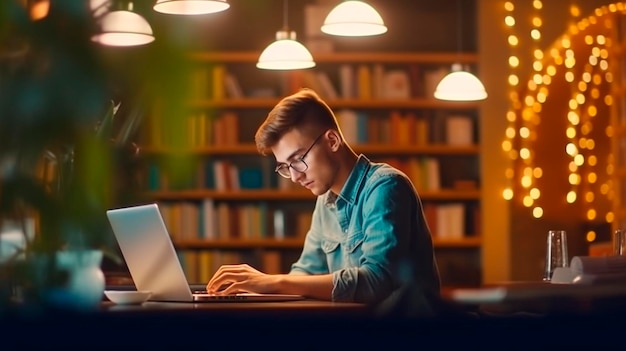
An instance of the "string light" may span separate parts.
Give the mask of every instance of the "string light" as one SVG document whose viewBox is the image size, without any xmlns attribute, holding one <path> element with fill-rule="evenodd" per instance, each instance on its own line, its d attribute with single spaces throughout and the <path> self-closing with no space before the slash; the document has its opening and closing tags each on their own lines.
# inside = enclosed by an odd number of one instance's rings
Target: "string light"
<svg viewBox="0 0 626 351">
<path fill-rule="evenodd" d="M 590 222 L 601 220 L 611 224 L 615 219 L 615 214 L 609 209 L 604 211 L 599 200 L 603 197 L 609 201 L 615 201 L 617 191 L 611 180 L 611 175 L 616 169 L 616 155 L 598 149 L 597 139 L 608 137 L 610 141 L 616 132 L 605 119 L 598 119 L 601 112 L 613 107 L 614 99 L 609 92 L 613 77 L 610 63 L 612 22 L 601 16 L 626 11 L 626 4 L 622 2 L 601 7 L 588 17 L 580 19 L 580 8 L 572 3 L 569 8 L 571 21 L 566 32 L 546 51 L 540 49 L 544 20 L 540 14 L 543 4 L 541 0 L 532 0 L 533 13 L 529 38 L 532 42 L 531 74 L 523 85 L 519 77 L 520 58 L 519 49 L 520 38 L 515 34 L 516 19 L 514 1 L 504 2 L 504 20 L 508 35 L 507 40 L 510 52 L 508 81 L 509 95 L 509 107 L 506 114 L 507 125 L 501 148 L 512 162 L 505 172 L 507 187 L 501 192 L 505 200 L 518 199 L 524 207 L 528 207 L 534 218 L 542 218 L 545 214 L 541 203 L 542 195 L 540 179 L 544 170 L 536 164 L 535 145 L 538 137 L 546 137 L 538 135 L 543 106 L 550 98 L 550 86 L 555 79 L 562 80 L 570 87 L 566 123 L 563 132 L 567 141 L 563 151 L 568 159 L 565 180 L 569 185 L 569 190 L 563 195 L 567 204 L 577 203 L 583 211 L 583 218 Z M 595 236 L 591 235 L 587 239 L 595 240 Z M 626 150 L 626 141 L 622 147 Z"/>
<path fill-rule="evenodd" d="M 510 52 L 511 52 L 508 60 L 509 64 L 508 88 L 510 104 L 506 114 L 507 126 L 505 133 L 505 139 L 502 143 L 502 148 L 512 161 L 517 158 L 518 152 L 514 144 L 517 137 L 517 132 L 516 128 L 518 112 L 521 106 L 517 90 L 520 81 L 518 73 L 520 64 L 520 59 L 517 55 L 519 39 L 515 32 L 516 21 L 514 15 L 515 6 L 510 0 L 504 3 L 506 15 L 504 20 L 505 26 L 508 30 L 508 40 Z M 512 183 L 515 175 L 512 162 L 505 171 L 505 175 L 507 182 L 506 188 L 502 191 L 502 195 L 505 200 L 512 200 L 514 196 L 514 187 Z"/>
</svg>

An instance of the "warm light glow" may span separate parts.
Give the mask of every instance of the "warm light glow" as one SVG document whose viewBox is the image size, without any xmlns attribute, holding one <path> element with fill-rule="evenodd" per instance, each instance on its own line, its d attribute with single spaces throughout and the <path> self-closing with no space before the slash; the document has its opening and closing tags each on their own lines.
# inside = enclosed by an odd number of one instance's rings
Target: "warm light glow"
<svg viewBox="0 0 626 351">
<path fill-rule="evenodd" d="M 502 195 L 505 200 L 511 200 L 513 197 L 513 193 L 512 189 L 508 188 L 503 190 Z"/>
<path fill-rule="evenodd" d="M 579 185 L 580 183 L 580 176 L 577 174 L 573 173 L 571 174 L 570 174 L 568 178 L 569 184 L 574 185 Z"/>
<path fill-rule="evenodd" d="M 608 223 L 612 223 L 613 222 L 615 218 L 613 217 L 615 217 L 613 212 L 608 212 L 605 217 L 605 221 Z"/>
<path fill-rule="evenodd" d="M 199 15 L 215 13 L 223 11 L 229 8 L 230 6 L 226 0 L 157 0 L 156 4 L 152 7 L 155 11 L 168 14 L 179 15 Z"/>
<path fill-rule="evenodd" d="M 130 11 L 120 10 L 118 11 L 112 11 L 103 16 L 100 22 L 100 32 L 92 37 L 92 40 L 106 46 L 135 46 L 147 44 L 155 40 L 152 29 L 147 21 L 140 15 Z"/>
<path fill-rule="evenodd" d="M 506 140 L 502 142 L 502 150 L 506 152 L 511 151 L 512 149 L 512 145 L 510 141 L 508 140 Z"/>
<path fill-rule="evenodd" d="M 263 50 L 255 67 L 262 69 L 277 70 L 285 70 L 304 69 L 314 67 L 315 63 L 311 54 L 305 46 L 295 40 L 295 32 L 291 31 L 279 31 L 276 36 L 276 40 Z"/>
<path fill-rule="evenodd" d="M 574 163 L 578 166 L 582 166 L 584 163 L 584 156 L 581 154 L 577 154 L 579 155 L 574 156 Z"/>
<path fill-rule="evenodd" d="M 48 16 L 50 5 L 50 0 L 38 0 L 34 1 L 29 1 L 29 16 L 31 20 L 36 21 L 43 19 Z"/>
<path fill-rule="evenodd" d="M 540 194 L 541 194 L 540 190 L 537 188 L 532 188 L 529 193 L 532 199 L 536 200 L 540 198 Z"/>
<path fill-rule="evenodd" d="M 453 64 L 451 73 L 447 74 L 438 84 L 434 93 L 435 98 L 442 100 L 457 101 L 470 101 L 483 100 L 487 98 L 487 94 L 481 81 L 475 75 L 463 70 L 461 64 Z"/>
<path fill-rule="evenodd" d="M 597 179 L 597 174 L 593 172 L 591 172 L 587 175 L 587 179 L 588 183 L 592 184 L 596 183 Z"/>
<path fill-rule="evenodd" d="M 527 176 L 523 176 L 521 179 L 521 184 L 524 188 L 528 188 L 530 187 L 532 183 L 532 179 L 531 178 Z"/>
<path fill-rule="evenodd" d="M 575 202 L 577 198 L 577 195 L 575 191 L 569 191 L 566 197 L 566 201 L 571 204 Z"/>
<path fill-rule="evenodd" d="M 509 167 L 505 171 L 505 177 L 508 179 L 512 179 L 514 177 L 514 173 L 513 169 Z"/>
<path fill-rule="evenodd" d="M 340 3 L 327 15 L 321 28 L 322 32 L 332 35 L 343 36 L 366 36 L 379 35 L 387 32 L 387 29 L 382 18 L 374 8 L 368 4 L 362 1 L 344 1 Z"/>
<path fill-rule="evenodd" d="M 589 209 L 587 212 L 587 219 L 591 221 L 596 219 L 597 213 L 595 209 Z"/>
<path fill-rule="evenodd" d="M 531 154 L 528 148 L 522 148 L 519 153 L 520 153 L 520 157 L 525 160 L 529 159 Z"/>
<path fill-rule="evenodd" d="M 571 156 L 578 154 L 578 149 L 575 144 L 571 143 L 568 143 L 566 146 L 566 153 Z"/>
<path fill-rule="evenodd" d="M 525 139 L 529 137 L 530 135 L 530 131 L 527 127 L 523 127 L 519 129 L 519 133 L 520 137 Z"/>
<path fill-rule="evenodd" d="M 534 204 L 534 200 L 529 196 L 525 196 L 522 201 L 524 206 L 526 207 L 530 207 Z"/>
</svg>

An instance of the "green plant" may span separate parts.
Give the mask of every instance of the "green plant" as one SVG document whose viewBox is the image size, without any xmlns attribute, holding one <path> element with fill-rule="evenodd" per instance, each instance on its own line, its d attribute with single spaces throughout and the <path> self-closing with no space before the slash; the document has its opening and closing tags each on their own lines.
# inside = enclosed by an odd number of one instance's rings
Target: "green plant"
<svg viewBox="0 0 626 351">
<path fill-rule="evenodd" d="M 101 249 L 109 257 L 118 261 L 105 212 L 115 201 L 117 164 L 121 157 L 132 157 L 138 150 L 130 140 L 143 112 L 140 106 L 133 107 L 120 128 L 115 128 L 120 104 L 112 102 L 107 89 L 105 70 L 100 63 L 90 38 L 93 28 L 83 1 L 56 0 L 51 2 L 50 14 L 44 20 L 34 21 L 29 18 L 26 9 L 16 1 L 1 1 L 0 6 L 0 234 L 4 220 L 18 223 L 25 234 L 28 219 L 36 219 L 35 235 L 26 237 L 26 244 L 13 252 L 11 256 L 0 260 L 0 299 L 5 302 L 13 292 L 12 287 L 16 285 L 38 288 L 43 285 L 57 284 L 60 277 L 54 274 L 45 275 L 43 280 L 34 279 L 32 257 L 49 257 L 56 251 L 66 249 Z"/>
</svg>

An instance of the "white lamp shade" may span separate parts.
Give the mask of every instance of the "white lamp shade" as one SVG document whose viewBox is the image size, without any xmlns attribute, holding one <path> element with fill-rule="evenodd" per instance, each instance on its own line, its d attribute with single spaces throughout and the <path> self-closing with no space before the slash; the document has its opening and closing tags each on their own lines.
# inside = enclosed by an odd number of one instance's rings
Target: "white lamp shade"
<svg viewBox="0 0 626 351">
<path fill-rule="evenodd" d="M 167 14 L 182 15 L 198 15 L 214 13 L 223 11 L 229 8 L 230 4 L 225 0 L 158 0 L 153 7 L 155 11 Z"/>
<path fill-rule="evenodd" d="M 255 67 L 262 69 L 279 70 L 289 70 L 310 68 L 316 65 L 311 54 L 306 47 L 299 42 L 295 40 L 295 32 L 288 33 L 280 30 L 277 34 L 277 40 L 266 47 L 261 54 Z"/>
<path fill-rule="evenodd" d="M 446 75 L 438 84 L 434 93 L 435 98 L 442 100 L 455 101 L 472 101 L 483 100 L 487 98 L 487 93 L 481 81 L 475 76 L 469 72 L 461 70 L 460 65 L 454 65 L 452 71 L 452 72 Z"/>
<path fill-rule="evenodd" d="M 335 7 L 327 16 L 321 29 L 324 33 L 341 36 L 365 36 L 378 35 L 387 32 L 387 28 L 384 24 L 383 19 L 373 7 L 361 1 L 344 1 Z"/>
<path fill-rule="evenodd" d="M 129 11 L 119 10 L 110 12 L 103 16 L 101 20 L 101 32 L 93 36 L 92 40 L 104 45 L 111 46 L 130 46 L 143 45 L 151 42 L 155 39 L 151 28 L 149 24 L 143 17 L 136 13 Z"/>
</svg>

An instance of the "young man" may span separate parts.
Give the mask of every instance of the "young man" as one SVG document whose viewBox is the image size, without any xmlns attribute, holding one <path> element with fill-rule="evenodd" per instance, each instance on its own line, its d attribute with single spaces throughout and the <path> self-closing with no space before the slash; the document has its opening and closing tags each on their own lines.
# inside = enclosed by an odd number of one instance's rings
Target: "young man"
<svg viewBox="0 0 626 351">
<path fill-rule="evenodd" d="M 302 185 L 317 196 L 311 227 L 307 234 L 301 256 L 292 266 L 289 274 L 265 274 L 247 265 L 225 265 L 219 268 L 207 285 L 208 292 L 226 294 L 240 292 L 275 293 L 297 294 L 316 299 L 368 303 L 378 303 L 409 284 L 413 287 L 412 291 L 427 297 L 440 295 L 440 278 L 435 259 L 431 235 L 422 210 L 421 201 L 415 188 L 405 174 L 386 164 L 372 162 L 363 155 L 357 155 L 346 142 L 332 110 L 311 89 L 303 89 L 283 99 L 272 110 L 255 135 L 256 146 L 262 155 L 273 154 L 277 162 L 276 173 Z"/>
</svg>

